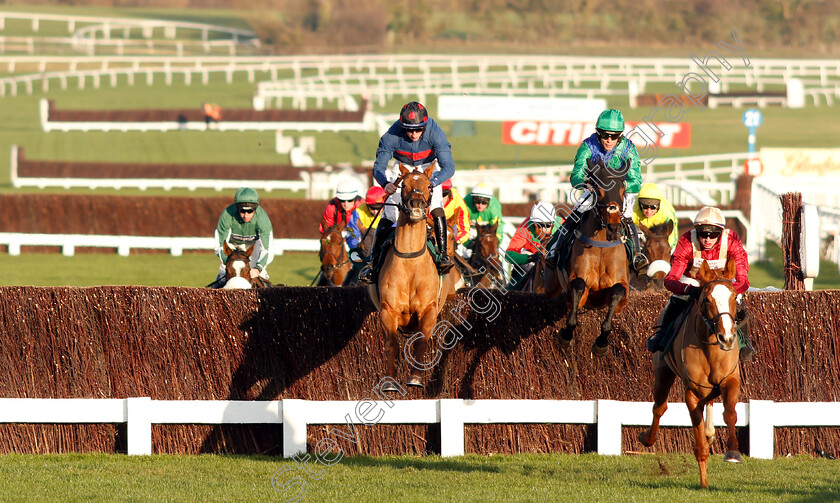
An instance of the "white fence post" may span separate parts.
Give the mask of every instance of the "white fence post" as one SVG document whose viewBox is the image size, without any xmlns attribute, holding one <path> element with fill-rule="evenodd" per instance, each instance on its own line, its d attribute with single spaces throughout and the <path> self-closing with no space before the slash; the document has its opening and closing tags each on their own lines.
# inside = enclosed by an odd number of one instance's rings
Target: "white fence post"
<svg viewBox="0 0 840 503">
<path fill-rule="evenodd" d="M 749 447 L 750 457 L 760 459 L 773 459 L 774 453 L 774 402 L 770 400 L 749 400 Z"/>
<path fill-rule="evenodd" d="M 622 423 L 621 419 L 622 409 L 622 403 L 614 400 L 597 400 L 597 452 L 601 455 L 621 455 L 621 437 Z"/>
<path fill-rule="evenodd" d="M 134 397 L 125 399 L 127 432 L 127 455 L 152 455 L 151 397 Z"/>
<path fill-rule="evenodd" d="M 441 433 L 441 457 L 461 456 L 464 455 L 464 424 L 463 417 L 464 401 L 460 399 L 440 399 L 438 402 L 440 427 Z"/>
<path fill-rule="evenodd" d="M 283 457 L 288 458 L 302 452 L 306 452 L 307 448 L 307 440 L 306 401 L 298 399 L 283 399 L 281 406 L 282 408 L 281 413 L 283 425 Z"/>
</svg>

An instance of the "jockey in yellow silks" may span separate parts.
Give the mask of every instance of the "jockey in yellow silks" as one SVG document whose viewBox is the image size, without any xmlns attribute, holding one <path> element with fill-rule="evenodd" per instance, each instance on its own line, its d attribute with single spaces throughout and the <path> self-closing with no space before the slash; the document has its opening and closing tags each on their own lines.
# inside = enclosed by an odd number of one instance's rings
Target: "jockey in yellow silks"
<svg viewBox="0 0 840 503">
<path fill-rule="evenodd" d="M 664 224 L 669 221 L 673 222 L 673 228 L 668 240 L 671 249 L 673 250 L 677 243 L 679 235 L 676 215 L 674 207 L 666 198 L 663 191 L 654 183 L 646 183 L 642 185 L 633 208 L 633 221 L 637 226 L 642 225 L 650 229 L 657 225 Z"/>
</svg>

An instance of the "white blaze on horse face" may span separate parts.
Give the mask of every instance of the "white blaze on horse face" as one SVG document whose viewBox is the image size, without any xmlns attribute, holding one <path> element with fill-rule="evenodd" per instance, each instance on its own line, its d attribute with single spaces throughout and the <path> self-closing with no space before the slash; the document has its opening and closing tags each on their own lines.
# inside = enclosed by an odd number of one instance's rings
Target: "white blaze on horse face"
<svg viewBox="0 0 840 503">
<path fill-rule="evenodd" d="M 724 314 L 719 318 L 723 333 L 725 342 L 730 343 L 734 337 L 734 313 L 730 313 L 730 302 L 732 294 L 731 290 L 727 286 L 722 284 L 718 284 L 713 287 L 710 295 L 714 301 L 719 314 Z M 723 313 L 729 313 L 729 317 Z"/>
<path fill-rule="evenodd" d="M 238 276 L 242 277 L 244 269 L 249 265 L 246 262 L 237 260 L 233 262 L 232 266 L 235 272 L 235 275 Z"/>
</svg>

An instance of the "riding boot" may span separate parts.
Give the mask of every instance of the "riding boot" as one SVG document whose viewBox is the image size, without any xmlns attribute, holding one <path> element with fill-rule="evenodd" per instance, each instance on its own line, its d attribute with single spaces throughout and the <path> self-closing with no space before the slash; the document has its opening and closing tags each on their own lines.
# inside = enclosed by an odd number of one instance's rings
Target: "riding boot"
<svg viewBox="0 0 840 503">
<path fill-rule="evenodd" d="M 632 261 L 632 267 L 637 272 L 649 264 L 649 260 L 641 251 L 641 246 L 638 229 L 631 218 L 626 218 L 625 222 L 627 234 L 631 238 L 634 255 Z"/>
<path fill-rule="evenodd" d="M 447 224 L 445 214 L 443 208 L 435 208 L 432 212 L 436 242 L 439 254 L 439 258 L 436 266 L 440 275 L 446 274 L 450 270 L 454 263 L 447 253 Z"/>
<path fill-rule="evenodd" d="M 665 342 L 664 339 L 670 326 L 681 313 L 685 307 L 686 302 L 671 295 L 671 297 L 663 310 L 660 324 L 656 327 L 657 329 L 653 335 L 647 340 L 646 345 L 647 350 L 651 352 L 660 351 L 665 348 L 660 347 Z"/>
<path fill-rule="evenodd" d="M 547 254 L 545 261 L 548 265 L 556 268 L 564 252 L 571 242 L 574 232 L 578 227 L 584 215 L 574 210 L 565 220 L 552 239 L 553 243 L 549 245 L 550 249 Z"/>
<path fill-rule="evenodd" d="M 382 246 L 390 233 L 393 222 L 385 218 L 381 218 L 376 230 L 373 246 L 370 255 L 370 261 L 359 271 L 358 280 L 363 283 L 372 284 L 376 283 L 378 278 L 378 268 Z"/>
</svg>

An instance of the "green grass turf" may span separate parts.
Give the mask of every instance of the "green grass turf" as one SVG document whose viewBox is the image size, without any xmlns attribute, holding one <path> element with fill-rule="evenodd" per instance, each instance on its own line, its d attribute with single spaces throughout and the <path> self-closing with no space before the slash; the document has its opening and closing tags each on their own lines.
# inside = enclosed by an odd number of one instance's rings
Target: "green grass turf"
<svg viewBox="0 0 840 503">
<path fill-rule="evenodd" d="M 799 456 L 772 460 L 745 459 L 741 464 L 724 463 L 720 454 L 709 458 L 709 490 L 700 488 L 697 464 L 691 454 L 658 454 L 639 456 L 619 456 L 535 454 L 479 456 L 473 455 L 452 458 L 399 456 L 345 458 L 330 467 L 316 464 L 296 465 L 295 461 L 259 456 L 134 456 L 95 454 L 63 454 L 59 455 L 8 455 L 0 457 L 0 475 L 5 480 L 3 501 L 63 502 L 68 501 L 157 501 L 180 502 L 206 501 L 255 502 L 285 501 L 322 502 L 454 502 L 641 502 L 658 501 L 704 503 L 727 501 L 773 503 L 778 502 L 832 502 L 840 498 L 836 461 Z M 317 477 L 308 475 L 303 466 Z M 290 470 L 276 473 L 287 466 Z"/>
</svg>

